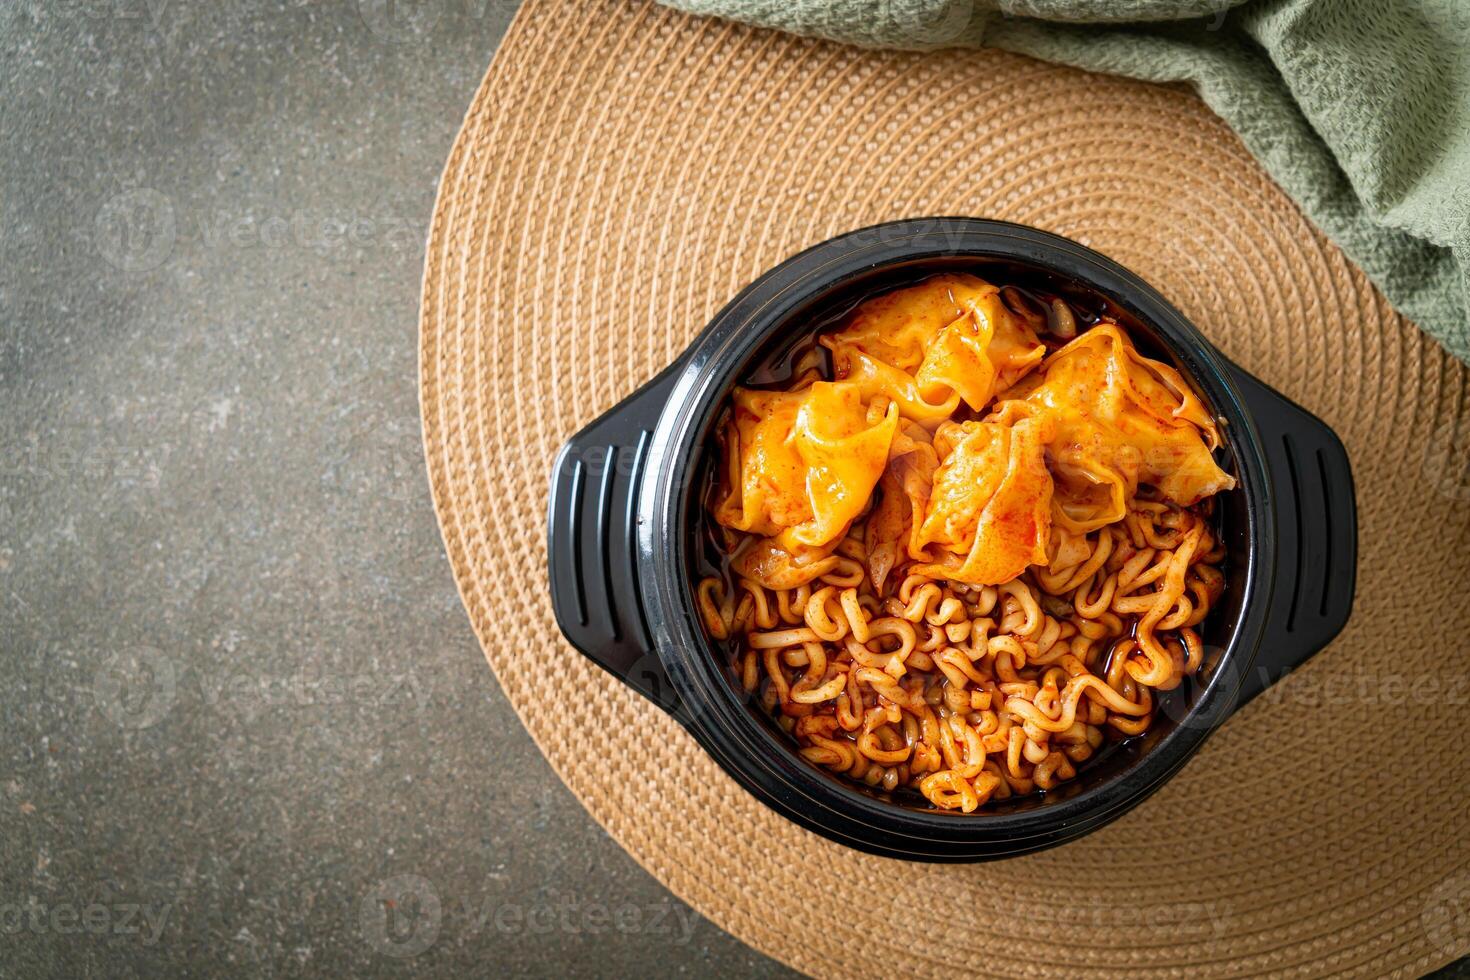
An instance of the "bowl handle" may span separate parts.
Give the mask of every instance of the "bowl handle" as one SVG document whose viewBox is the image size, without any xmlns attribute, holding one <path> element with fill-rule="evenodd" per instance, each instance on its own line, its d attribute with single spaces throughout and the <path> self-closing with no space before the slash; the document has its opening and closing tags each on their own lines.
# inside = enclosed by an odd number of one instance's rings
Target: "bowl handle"
<svg viewBox="0 0 1470 980">
<path fill-rule="evenodd" d="M 548 520 L 548 562 L 553 612 L 560 630 L 579 652 L 672 714 L 678 699 L 653 648 L 641 602 L 636 543 L 638 496 L 653 432 L 678 373 L 672 366 L 574 435 L 559 451 L 552 474 Z"/>
<path fill-rule="evenodd" d="M 1270 492 L 1275 503 L 1277 534 L 1275 581 L 1265 631 L 1255 662 L 1238 695 L 1237 706 L 1242 706 L 1326 646 L 1347 624 L 1354 598 L 1357 558 L 1357 520 L 1354 485 L 1349 459 L 1340 439 L 1325 423 L 1232 363 L 1232 374 L 1257 425 L 1269 472 Z"/>
</svg>

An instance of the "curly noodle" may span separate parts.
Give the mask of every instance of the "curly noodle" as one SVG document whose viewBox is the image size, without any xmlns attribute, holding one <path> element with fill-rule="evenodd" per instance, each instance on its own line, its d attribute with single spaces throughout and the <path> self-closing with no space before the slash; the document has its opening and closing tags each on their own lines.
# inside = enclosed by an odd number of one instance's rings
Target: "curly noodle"
<svg viewBox="0 0 1470 980">
<path fill-rule="evenodd" d="M 1196 629 L 1223 590 L 1222 549 L 1201 506 L 1188 509 L 1136 499 L 1124 521 L 1081 536 L 1052 529 L 1048 567 L 1035 567 L 1001 586 L 971 587 L 899 568 L 886 595 L 878 593 L 865 570 L 855 582 L 852 567 L 837 568 L 808 585 L 775 591 L 743 578 L 733 592 L 719 576 L 705 577 L 696 588 L 699 610 L 711 637 L 738 639 L 734 665 L 737 678 L 794 735 L 806 760 L 883 790 L 913 787 L 936 807 L 972 812 L 988 801 L 1055 787 L 1070 778 L 1110 737 L 1129 737 L 1147 730 L 1156 708 L 1155 692 L 1169 692 L 1201 666 L 1202 644 Z M 866 557 L 862 521 L 850 528 L 838 551 L 861 570 Z"/>
</svg>

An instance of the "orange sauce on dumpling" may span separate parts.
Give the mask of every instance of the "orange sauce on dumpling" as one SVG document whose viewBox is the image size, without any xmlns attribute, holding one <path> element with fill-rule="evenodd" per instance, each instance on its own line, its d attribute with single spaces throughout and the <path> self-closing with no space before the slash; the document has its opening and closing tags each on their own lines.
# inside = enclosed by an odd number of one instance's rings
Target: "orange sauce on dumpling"
<svg viewBox="0 0 1470 980">
<path fill-rule="evenodd" d="M 830 550 L 867 505 L 885 465 L 898 420 L 897 406 L 865 403 L 860 390 L 850 383 L 817 381 L 802 389 L 788 392 L 735 389 L 733 419 L 726 436 L 728 493 L 716 504 L 715 520 L 732 529 L 768 536 L 789 553 L 807 549 Z"/>
<path fill-rule="evenodd" d="M 1029 326 L 1006 308 L 996 287 L 972 275 L 947 274 L 871 299 L 856 309 L 842 329 L 823 336 L 820 342 L 832 352 L 834 376 L 858 385 L 865 398 L 883 396 L 898 404 L 902 415 L 931 429 L 953 416 L 962 402 L 975 412 L 984 408 L 998 387 L 1008 387 L 1042 359 L 1045 349 Z"/>
<path fill-rule="evenodd" d="M 972 275 L 945 274 L 866 300 L 818 342 L 831 353 L 833 381 L 806 372 L 786 390 L 736 388 L 723 433 L 722 491 L 712 509 L 719 525 L 766 539 L 746 560 L 755 580 L 780 578 L 787 588 L 831 554 L 855 521 L 872 509 L 867 548 L 887 566 L 912 559 L 918 573 L 974 585 L 1002 585 L 1032 566 L 1045 566 L 1052 523 L 1077 534 L 1120 520 L 1141 483 L 1153 485 L 1165 499 L 1185 507 L 1235 484 L 1211 456 L 1220 439 L 1213 420 L 1175 369 L 1140 354 L 1117 324 L 1105 318 L 1050 355 L 1028 322 L 1009 309 L 995 286 Z"/>
<path fill-rule="evenodd" d="M 1024 406 L 1001 401 L 995 413 L 1048 419 L 1054 427 L 1049 444 L 1050 465 L 1057 484 L 1057 519 L 1072 532 L 1084 532 L 1121 520 L 1140 483 L 1152 484 L 1166 500 L 1186 507 L 1221 490 L 1233 488 L 1236 482 L 1215 463 L 1211 450 L 1220 444 L 1216 424 L 1175 369 L 1142 355 L 1117 325 L 1106 321 L 1090 329 L 1048 357 L 1040 369 L 1002 397 L 1023 400 Z"/>
</svg>

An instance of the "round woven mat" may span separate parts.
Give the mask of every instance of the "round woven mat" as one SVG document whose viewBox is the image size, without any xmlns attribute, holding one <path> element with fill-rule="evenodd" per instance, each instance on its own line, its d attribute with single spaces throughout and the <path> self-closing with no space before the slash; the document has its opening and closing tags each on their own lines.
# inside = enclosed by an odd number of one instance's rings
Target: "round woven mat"
<svg viewBox="0 0 1470 980">
<path fill-rule="evenodd" d="M 715 923 L 772 956 L 812 974 L 971 972 L 1031 976 L 1421 972 L 1470 951 L 1470 739 L 1466 739 L 1470 489 L 1465 467 L 1468 373 L 1400 317 L 1269 181 L 1227 129 L 1192 95 L 983 51 L 919 55 L 862 51 L 678 15 L 650 4 L 531 2 L 521 11 L 475 99 L 447 165 L 429 240 L 421 325 L 421 393 L 426 449 L 438 516 L 460 591 L 491 666 L 539 747 L 596 819 L 653 874 Z M 735 291 L 775 262 L 833 234 L 891 218 L 960 213 L 1023 222 L 1079 239 L 1151 280 L 1231 357 L 1335 426 L 1353 457 L 1361 519 L 1360 584 L 1354 621 L 1333 645 L 1233 719 L 1159 794 L 1111 826 L 1060 849 L 992 864 L 942 867 L 872 858 L 825 841 L 772 814 L 733 784 L 671 719 L 570 649 L 556 630 L 546 589 L 545 512 L 552 455 L 567 437 L 668 363 Z"/>
</svg>

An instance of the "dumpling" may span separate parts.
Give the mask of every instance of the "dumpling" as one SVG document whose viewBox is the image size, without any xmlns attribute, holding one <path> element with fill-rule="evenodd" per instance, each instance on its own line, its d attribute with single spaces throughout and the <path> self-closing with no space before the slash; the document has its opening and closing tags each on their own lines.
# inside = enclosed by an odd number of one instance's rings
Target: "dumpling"
<svg viewBox="0 0 1470 980">
<path fill-rule="evenodd" d="M 1073 532 L 1085 532 L 1122 519 L 1140 483 L 1149 483 L 1174 504 L 1189 506 L 1221 490 L 1233 489 L 1236 481 L 1216 464 L 1211 451 L 1220 444 L 1215 422 L 1175 369 L 1139 354 L 1117 325 L 1105 320 L 1048 357 L 1040 370 L 1003 394 L 990 419 L 1037 417 L 1050 422 L 1049 460 L 1056 483 L 1055 516 L 1059 525 Z"/>
<path fill-rule="evenodd" d="M 772 538 L 777 546 L 792 555 L 806 557 L 832 550 L 854 520 L 865 510 L 885 466 L 899 419 L 898 407 L 890 403 L 867 403 L 857 385 L 819 381 L 799 390 L 786 392 L 736 388 L 732 415 L 724 430 L 724 493 L 715 508 L 715 519 L 726 527 Z"/>
<path fill-rule="evenodd" d="M 879 481 L 877 501 L 866 522 L 865 537 L 868 570 L 875 590 L 882 596 L 889 573 L 909 557 L 922 555 L 917 542 L 918 523 L 914 519 L 915 513 L 921 517 L 927 508 L 935 471 L 939 464 L 931 434 L 914 422 L 906 419 L 901 421 L 890 449 L 889 463 Z"/>
<path fill-rule="evenodd" d="M 969 274 L 943 274 L 864 302 L 841 329 L 820 339 L 832 353 L 835 378 L 857 385 L 866 400 L 881 395 L 897 403 L 902 416 L 933 430 L 957 410 L 962 401 L 975 411 L 982 410 L 998 389 L 1009 387 L 1043 359 L 1044 349 L 1029 325 L 1006 309 L 995 286 Z"/>
<path fill-rule="evenodd" d="M 1053 486 L 1043 453 L 1050 434 L 1047 421 L 1037 418 L 1021 418 L 1012 423 L 968 421 L 941 425 L 935 434 L 934 448 L 942 461 L 933 475 L 932 488 L 913 542 L 912 557 L 931 561 L 913 568 L 919 574 L 979 585 L 1001 584 L 1016 578 L 1031 564 L 1046 564 Z"/>
<path fill-rule="evenodd" d="M 801 549 L 795 554 L 778 547 L 770 538 L 748 538 L 731 557 L 731 568 L 742 578 L 748 578 L 767 588 L 775 590 L 798 588 L 829 572 L 837 565 L 839 558 L 827 549 Z"/>
</svg>

